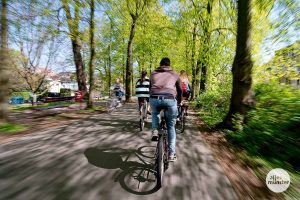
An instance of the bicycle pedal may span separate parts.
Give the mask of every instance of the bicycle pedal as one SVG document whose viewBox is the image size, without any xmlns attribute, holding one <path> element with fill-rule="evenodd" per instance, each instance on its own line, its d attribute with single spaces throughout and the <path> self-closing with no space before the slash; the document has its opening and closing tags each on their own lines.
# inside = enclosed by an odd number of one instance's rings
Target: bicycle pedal
<svg viewBox="0 0 300 200">
<path fill-rule="evenodd" d="M 158 136 L 152 136 L 151 141 L 158 141 Z"/>
</svg>

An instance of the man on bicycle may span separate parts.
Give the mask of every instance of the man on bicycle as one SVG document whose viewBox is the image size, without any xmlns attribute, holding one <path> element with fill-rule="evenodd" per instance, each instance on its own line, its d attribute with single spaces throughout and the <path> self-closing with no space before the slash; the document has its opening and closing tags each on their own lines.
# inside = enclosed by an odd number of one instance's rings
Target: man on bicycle
<svg viewBox="0 0 300 200">
<path fill-rule="evenodd" d="M 148 103 L 149 102 L 150 92 L 149 94 L 150 81 L 148 77 L 147 76 L 147 71 L 143 70 L 141 74 L 141 78 L 139 79 L 138 80 L 136 84 L 136 96 L 138 97 L 139 111 L 141 111 L 141 106 L 145 99 Z M 147 114 L 151 114 L 149 110 L 150 108 L 150 106 L 148 106 Z"/>
<path fill-rule="evenodd" d="M 169 161 L 175 161 L 177 160 L 175 148 L 176 138 L 175 126 L 176 122 L 176 117 L 178 113 L 176 95 L 178 98 L 178 104 L 181 100 L 182 91 L 181 90 L 179 77 L 170 67 L 170 58 L 163 58 L 160 63 L 160 67 L 155 70 L 151 75 L 150 80 L 150 103 L 152 110 L 152 135 L 157 137 L 158 133 L 159 119 L 160 112 L 162 108 L 166 108 L 165 116 L 167 128 L 168 136 Z"/>
</svg>

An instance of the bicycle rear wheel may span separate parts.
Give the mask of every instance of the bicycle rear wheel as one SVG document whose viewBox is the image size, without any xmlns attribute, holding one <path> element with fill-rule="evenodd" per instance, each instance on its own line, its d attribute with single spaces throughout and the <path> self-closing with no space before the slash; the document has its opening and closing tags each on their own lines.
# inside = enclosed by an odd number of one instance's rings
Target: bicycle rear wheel
<svg viewBox="0 0 300 200">
<path fill-rule="evenodd" d="M 111 99 L 107 101 L 106 104 L 106 109 L 108 114 L 112 113 L 116 108 L 116 103 L 117 103 L 115 99 Z"/>
<path fill-rule="evenodd" d="M 145 122 L 145 121 L 147 117 L 147 102 L 144 102 L 142 106 L 141 105 L 140 116 L 140 131 L 143 131 L 144 130 Z"/>
<path fill-rule="evenodd" d="M 182 113 L 180 117 L 180 132 L 183 133 L 185 129 L 185 122 L 186 120 L 185 111 L 183 108 Z"/>
<path fill-rule="evenodd" d="M 163 183 L 164 164 L 164 158 L 163 151 L 164 153 L 163 141 L 163 137 L 161 134 L 159 137 L 159 140 L 157 144 L 157 154 L 156 163 L 157 179 L 157 187 L 160 188 L 162 187 Z"/>
</svg>

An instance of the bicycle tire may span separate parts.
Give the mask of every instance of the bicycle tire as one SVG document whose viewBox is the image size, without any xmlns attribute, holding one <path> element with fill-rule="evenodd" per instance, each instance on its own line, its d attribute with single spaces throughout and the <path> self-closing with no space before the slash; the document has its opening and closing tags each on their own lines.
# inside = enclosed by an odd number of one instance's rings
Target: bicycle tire
<svg viewBox="0 0 300 200">
<path fill-rule="evenodd" d="M 163 186 L 163 182 L 164 166 L 164 157 L 163 153 L 164 151 L 163 140 L 163 136 L 159 136 L 159 140 L 157 144 L 157 156 L 156 160 L 157 182 L 157 187 L 160 188 Z"/>
<path fill-rule="evenodd" d="M 185 115 L 184 110 L 180 117 L 180 123 L 181 121 L 180 125 L 181 127 L 180 128 L 180 132 L 183 133 L 185 129 Z"/>
<path fill-rule="evenodd" d="M 145 101 L 143 106 L 143 110 L 142 115 L 143 113 L 143 118 L 144 120 L 147 119 L 147 102 Z"/>
<path fill-rule="evenodd" d="M 106 109 L 108 114 L 112 113 L 114 109 L 113 104 L 113 100 L 108 100 L 106 103 Z"/>
</svg>

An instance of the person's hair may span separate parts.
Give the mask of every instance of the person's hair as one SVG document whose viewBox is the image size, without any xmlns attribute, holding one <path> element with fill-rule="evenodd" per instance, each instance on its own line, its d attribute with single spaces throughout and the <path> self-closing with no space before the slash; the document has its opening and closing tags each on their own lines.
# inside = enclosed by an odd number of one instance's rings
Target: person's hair
<svg viewBox="0 0 300 200">
<path fill-rule="evenodd" d="M 160 66 L 170 66 L 170 59 L 166 57 L 165 58 L 161 58 L 163 59 L 160 61 Z"/>
<path fill-rule="evenodd" d="M 116 83 L 122 83 L 122 80 L 120 78 L 116 78 Z"/>
<path fill-rule="evenodd" d="M 147 74 L 147 72 L 148 71 L 144 70 L 141 72 L 140 84 L 141 86 L 144 81 Z"/>
<path fill-rule="evenodd" d="M 179 77 L 181 81 L 186 80 L 188 80 L 188 76 L 185 70 L 181 70 L 180 73 Z"/>
</svg>

